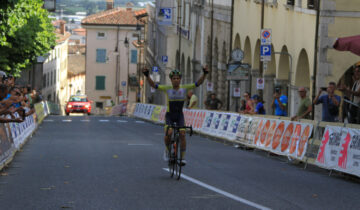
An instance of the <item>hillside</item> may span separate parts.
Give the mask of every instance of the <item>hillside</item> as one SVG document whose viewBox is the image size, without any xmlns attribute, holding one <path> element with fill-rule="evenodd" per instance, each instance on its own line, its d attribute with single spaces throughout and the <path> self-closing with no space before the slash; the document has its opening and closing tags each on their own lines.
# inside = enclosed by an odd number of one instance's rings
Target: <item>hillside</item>
<svg viewBox="0 0 360 210">
<path fill-rule="evenodd" d="M 106 0 L 57 0 L 56 3 L 56 13 L 60 13 L 61 9 L 63 12 L 63 14 L 70 15 L 75 15 L 77 11 L 78 12 L 86 12 L 87 14 L 88 15 L 93 14 L 106 9 Z M 139 7 L 139 2 L 147 2 L 150 0 L 114 0 L 114 7 L 118 7 L 123 6 L 130 2 L 134 4 L 137 7 Z"/>
</svg>

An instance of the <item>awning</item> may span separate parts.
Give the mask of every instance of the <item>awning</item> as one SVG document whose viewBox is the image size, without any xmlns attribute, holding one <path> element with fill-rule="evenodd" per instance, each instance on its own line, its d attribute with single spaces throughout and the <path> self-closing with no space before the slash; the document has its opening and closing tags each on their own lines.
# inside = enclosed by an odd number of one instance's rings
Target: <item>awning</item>
<svg viewBox="0 0 360 210">
<path fill-rule="evenodd" d="M 358 36 L 354 36 L 348 37 L 338 38 L 333 46 L 333 48 L 339 51 L 349 51 L 359 56 L 360 56 L 360 35 L 356 35 Z"/>
</svg>

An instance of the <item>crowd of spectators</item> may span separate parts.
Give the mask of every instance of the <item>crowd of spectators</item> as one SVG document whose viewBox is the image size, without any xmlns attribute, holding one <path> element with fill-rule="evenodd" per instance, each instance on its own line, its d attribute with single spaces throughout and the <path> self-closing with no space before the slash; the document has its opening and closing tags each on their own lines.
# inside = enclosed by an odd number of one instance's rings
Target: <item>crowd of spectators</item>
<svg viewBox="0 0 360 210">
<path fill-rule="evenodd" d="M 15 84 L 16 78 L 8 73 L 8 75 L 4 72 L 0 71 L 0 123 L 16 122 L 20 123 L 24 121 L 27 116 L 32 115 L 35 111 L 34 104 L 42 101 L 41 96 L 36 90 L 31 88 L 31 86 L 27 85 L 23 86 Z"/>
</svg>

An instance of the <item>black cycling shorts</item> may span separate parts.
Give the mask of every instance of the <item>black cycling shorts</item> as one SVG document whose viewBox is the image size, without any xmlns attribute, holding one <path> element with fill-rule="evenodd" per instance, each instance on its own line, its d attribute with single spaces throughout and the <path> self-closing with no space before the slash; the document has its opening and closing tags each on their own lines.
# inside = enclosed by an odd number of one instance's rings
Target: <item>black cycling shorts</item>
<svg viewBox="0 0 360 210">
<path fill-rule="evenodd" d="M 175 113 L 173 113 L 167 112 L 165 116 L 166 125 L 173 125 L 175 122 L 177 126 L 181 127 L 185 126 L 185 123 L 184 116 L 183 112 Z"/>
</svg>

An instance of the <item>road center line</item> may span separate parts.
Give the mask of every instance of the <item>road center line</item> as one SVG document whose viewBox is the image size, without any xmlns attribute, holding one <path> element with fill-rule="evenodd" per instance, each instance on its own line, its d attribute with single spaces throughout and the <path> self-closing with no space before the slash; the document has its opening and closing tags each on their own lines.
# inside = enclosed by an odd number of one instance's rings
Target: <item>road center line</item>
<svg viewBox="0 0 360 210">
<path fill-rule="evenodd" d="M 72 120 L 70 119 L 66 120 L 61 120 L 64 122 L 72 122 Z"/>
<path fill-rule="evenodd" d="M 99 122 L 109 122 L 109 120 L 99 120 Z"/>
<path fill-rule="evenodd" d="M 215 192 L 225 196 L 234 200 L 245 204 L 252 207 L 259 209 L 266 210 L 270 210 L 270 208 L 266 207 L 237 196 L 233 194 L 229 193 L 217 188 L 200 181 L 196 179 L 190 177 L 184 174 L 181 174 L 181 177 L 184 179 L 189 181 L 193 183 L 201 186 L 207 189 Z M 165 168 L 162 169 L 169 172 L 169 169 Z"/>
<path fill-rule="evenodd" d="M 82 122 L 90 122 L 90 120 L 79 120 Z"/>
<path fill-rule="evenodd" d="M 146 123 L 143 121 L 134 121 L 137 123 Z"/>
<path fill-rule="evenodd" d="M 123 120 L 117 120 L 117 122 L 124 123 L 128 122 L 129 121 Z"/>
</svg>

